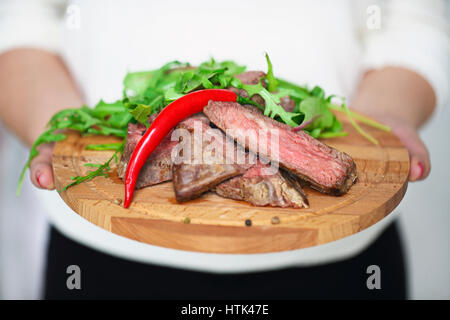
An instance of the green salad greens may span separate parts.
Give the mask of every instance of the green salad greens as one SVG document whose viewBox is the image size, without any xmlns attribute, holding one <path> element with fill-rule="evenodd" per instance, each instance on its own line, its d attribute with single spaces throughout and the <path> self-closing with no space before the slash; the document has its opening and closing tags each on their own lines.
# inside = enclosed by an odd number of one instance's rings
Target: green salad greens
<svg viewBox="0 0 450 320">
<path fill-rule="evenodd" d="M 249 98 L 239 97 L 238 102 L 242 104 L 251 104 L 261 109 L 265 115 L 295 128 L 301 129 L 316 138 L 329 138 L 347 135 L 342 129 L 342 124 L 330 110 L 334 110 L 346 113 L 351 123 L 361 134 L 374 143 L 379 143 L 358 125 L 355 120 L 389 132 L 389 128 L 349 110 L 343 100 L 340 106 L 333 104 L 334 95 L 326 96 L 324 90 L 317 86 L 309 89 L 275 77 L 270 57 L 266 54 L 268 68 L 266 77 L 256 85 L 243 84 L 235 75 L 243 73 L 247 68 L 232 61 L 217 62 L 213 58 L 196 67 L 177 61 L 170 62 L 158 69 L 149 71 L 128 73 L 124 79 L 123 99 L 110 103 L 102 101 L 92 108 L 85 106 L 58 111 L 50 120 L 45 132 L 40 135 L 31 148 L 29 156 L 20 176 L 17 191 L 19 196 L 25 174 L 33 158 L 38 155 L 38 145 L 60 141 L 66 138 L 65 129 L 75 130 L 84 135 L 111 135 L 125 139 L 129 122 L 138 122 L 148 126 L 147 120 L 150 115 L 159 112 L 170 103 L 188 93 L 201 89 L 217 89 L 233 87 L 246 91 Z M 105 164 L 87 164 L 97 169 L 84 176 L 72 177 L 73 181 L 62 190 L 98 176 L 107 176 L 111 161 L 117 158 L 117 154 L 123 150 L 124 142 L 116 144 L 90 145 L 86 149 L 95 150 L 115 150 L 114 154 Z M 284 110 L 280 103 L 280 99 L 288 96 L 297 104 L 292 113 Z M 260 95 L 265 102 L 264 106 L 249 99 L 255 95 Z"/>
</svg>

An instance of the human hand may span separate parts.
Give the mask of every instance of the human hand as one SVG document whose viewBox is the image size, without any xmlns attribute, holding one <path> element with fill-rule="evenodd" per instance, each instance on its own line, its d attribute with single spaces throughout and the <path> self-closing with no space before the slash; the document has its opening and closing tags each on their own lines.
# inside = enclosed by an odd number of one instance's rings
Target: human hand
<svg viewBox="0 0 450 320">
<path fill-rule="evenodd" d="M 409 181 L 412 182 L 422 180 L 428 177 L 431 169 L 431 165 L 430 156 L 427 148 L 419 136 L 418 131 L 413 125 L 402 119 L 394 116 L 384 115 L 372 116 L 379 121 L 391 127 L 392 131 L 401 141 L 409 153 L 410 159 L 410 166 Z"/>
<path fill-rule="evenodd" d="M 417 181 L 425 179 L 430 173 L 431 166 L 429 153 L 418 133 L 419 128 L 431 117 L 436 103 L 436 98 L 433 90 L 429 83 L 420 75 L 410 70 L 397 67 L 388 67 L 367 72 L 362 79 L 351 106 L 355 110 L 371 117 L 389 126 L 408 150 L 410 158 L 410 168 L 409 181 Z"/>
<path fill-rule="evenodd" d="M 9 129 L 27 145 L 32 146 L 34 142 L 45 129 L 45 125 L 54 113 L 62 109 L 71 106 L 75 107 L 83 104 L 83 99 L 72 77 L 62 59 L 53 53 L 42 50 L 29 48 L 16 48 L 0 54 L 0 88 L 2 88 L 2 95 L 0 95 L 0 119 Z M 53 144 L 46 144 L 38 147 L 39 154 L 30 162 L 30 169 L 31 181 L 36 187 L 50 190 L 55 189 L 52 168 L 52 160 Z"/>
<path fill-rule="evenodd" d="M 49 144 L 44 144 L 37 147 L 39 154 L 31 161 L 30 166 L 30 178 L 33 184 L 38 188 L 51 190 L 55 189 L 53 173 L 52 164 L 52 156 L 54 147 L 54 143 Z"/>
</svg>

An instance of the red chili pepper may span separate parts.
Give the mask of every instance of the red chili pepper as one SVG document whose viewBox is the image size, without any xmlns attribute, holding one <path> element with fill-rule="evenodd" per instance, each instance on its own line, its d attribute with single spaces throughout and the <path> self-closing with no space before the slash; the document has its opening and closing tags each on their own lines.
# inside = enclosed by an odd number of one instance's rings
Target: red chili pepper
<svg viewBox="0 0 450 320">
<path fill-rule="evenodd" d="M 137 180 L 140 172 L 144 164 L 149 156 L 160 143 L 167 134 L 180 122 L 186 118 L 196 113 L 201 112 L 210 100 L 217 101 L 229 101 L 236 102 L 237 96 L 234 92 L 223 89 L 206 89 L 190 93 L 174 101 L 163 109 L 153 122 L 145 134 L 140 140 L 132 154 L 127 167 L 125 182 L 125 194 L 124 207 L 128 208 L 131 202 Z"/>
</svg>

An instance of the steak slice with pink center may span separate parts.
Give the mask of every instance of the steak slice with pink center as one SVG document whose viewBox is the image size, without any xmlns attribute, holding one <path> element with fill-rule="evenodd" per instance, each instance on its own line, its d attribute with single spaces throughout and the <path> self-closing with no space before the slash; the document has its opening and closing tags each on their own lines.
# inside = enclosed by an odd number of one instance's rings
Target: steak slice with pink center
<svg viewBox="0 0 450 320">
<path fill-rule="evenodd" d="M 264 115 L 253 108 L 249 108 L 233 102 L 218 102 L 210 101 L 203 111 L 208 118 L 218 127 L 225 131 L 227 135 L 253 152 L 280 163 L 280 166 L 290 171 L 319 191 L 330 194 L 339 195 L 346 193 L 356 180 L 356 166 L 353 160 L 349 155 L 330 147 L 302 131 L 294 132 L 290 127 Z M 263 142 L 260 133 L 264 134 L 266 137 Z M 278 149 L 278 154 L 270 152 Z M 242 132 L 253 133 L 257 134 L 242 134 Z"/>
</svg>

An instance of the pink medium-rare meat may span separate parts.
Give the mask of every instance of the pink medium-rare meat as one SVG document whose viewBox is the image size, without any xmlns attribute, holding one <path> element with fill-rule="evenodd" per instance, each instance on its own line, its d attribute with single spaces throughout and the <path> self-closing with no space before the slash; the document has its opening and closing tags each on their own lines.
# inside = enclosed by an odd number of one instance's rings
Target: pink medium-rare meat
<svg viewBox="0 0 450 320">
<path fill-rule="evenodd" d="M 251 151 L 274 161 L 279 161 L 281 166 L 296 174 L 300 178 L 308 183 L 314 188 L 325 193 L 339 195 L 346 193 L 355 181 L 356 177 L 356 166 L 352 158 L 346 154 L 328 146 L 304 132 L 294 132 L 290 127 L 264 115 L 253 108 L 249 108 L 236 103 L 228 102 L 217 102 L 211 101 L 204 109 L 204 113 L 215 125 L 223 130 L 236 141 Z M 266 133 L 265 143 L 267 144 L 265 148 L 257 147 L 262 139 L 257 137 L 260 132 Z M 272 144 L 272 134 L 278 135 L 278 147 Z M 243 135 L 241 131 L 258 133 L 255 135 L 249 134 Z M 270 154 L 272 150 L 278 149 L 278 155 Z"/>
</svg>

